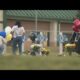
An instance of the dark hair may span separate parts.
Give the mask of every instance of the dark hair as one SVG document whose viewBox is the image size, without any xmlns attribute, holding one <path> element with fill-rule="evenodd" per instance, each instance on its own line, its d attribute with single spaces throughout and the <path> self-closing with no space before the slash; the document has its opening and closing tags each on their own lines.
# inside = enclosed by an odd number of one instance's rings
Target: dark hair
<svg viewBox="0 0 80 80">
<path fill-rule="evenodd" d="M 16 21 L 15 25 L 19 25 L 17 26 L 20 27 L 22 26 L 20 21 Z"/>
<path fill-rule="evenodd" d="M 80 17 L 76 16 L 74 18 L 73 16 L 73 21 L 76 19 L 80 19 L 78 18 Z"/>
<path fill-rule="evenodd" d="M 37 34 L 40 34 L 40 32 L 37 32 Z"/>
</svg>

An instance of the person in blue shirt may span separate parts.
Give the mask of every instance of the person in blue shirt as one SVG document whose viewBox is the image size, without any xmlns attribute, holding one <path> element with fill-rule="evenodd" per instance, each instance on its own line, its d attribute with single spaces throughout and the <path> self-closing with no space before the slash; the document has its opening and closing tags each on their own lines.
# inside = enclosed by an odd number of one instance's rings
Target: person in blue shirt
<svg viewBox="0 0 80 80">
<path fill-rule="evenodd" d="M 1 35 L 4 39 L 6 36 L 6 32 L 5 31 L 1 31 L 0 33 L 0 37 Z"/>
<path fill-rule="evenodd" d="M 0 53 L 1 55 L 5 53 L 6 51 L 6 42 L 7 44 L 6 37 L 6 32 L 2 31 L 0 33 Z"/>
<path fill-rule="evenodd" d="M 42 44 L 44 40 L 44 37 L 42 32 L 38 32 L 37 35 L 36 41 L 40 44 Z"/>
<path fill-rule="evenodd" d="M 58 36 L 59 48 L 59 56 L 62 56 L 63 54 L 63 46 L 64 40 L 63 33 L 61 31 Z M 64 54 L 64 56 L 65 56 L 65 55 Z"/>
</svg>

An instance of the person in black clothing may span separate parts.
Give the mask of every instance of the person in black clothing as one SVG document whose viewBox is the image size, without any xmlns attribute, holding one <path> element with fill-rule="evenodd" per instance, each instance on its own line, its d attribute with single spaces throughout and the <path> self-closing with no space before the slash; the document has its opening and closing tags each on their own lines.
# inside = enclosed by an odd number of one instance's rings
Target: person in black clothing
<svg viewBox="0 0 80 80">
<path fill-rule="evenodd" d="M 32 41 L 32 43 L 35 43 L 35 40 L 37 36 L 35 32 L 32 32 L 30 36 L 30 38 Z"/>
</svg>

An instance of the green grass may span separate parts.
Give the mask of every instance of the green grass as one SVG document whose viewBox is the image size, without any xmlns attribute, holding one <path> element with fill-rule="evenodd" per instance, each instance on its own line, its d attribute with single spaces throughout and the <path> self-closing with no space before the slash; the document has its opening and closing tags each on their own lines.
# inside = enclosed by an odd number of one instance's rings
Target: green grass
<svg viewBox="0 0 80 80">
<path fill-rule="evenodd" d="M 53 51 L 52 50 L 49 56 L 35 56 L 27 55 L 23 56 L 25 55 L 19 56 L 20 55 L 15 56 L 11 55 L 4 56 L 0 56 L 0 70 L 80 70 L 80 56 L 76 56 L 74 53 L 72 56 L 70 56 L 66 54 L 65 58 L 64 56 L 56 56 L 56 54 L 59 54 L 57 52 Z"/>
</svg>

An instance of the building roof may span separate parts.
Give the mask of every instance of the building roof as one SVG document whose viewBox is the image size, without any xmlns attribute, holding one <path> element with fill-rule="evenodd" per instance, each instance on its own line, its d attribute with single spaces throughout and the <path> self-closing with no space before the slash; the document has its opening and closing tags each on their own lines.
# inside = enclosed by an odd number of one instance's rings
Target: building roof
<svg viewBox="0 0 80 80">
<path fill-rule="evenodd" d="M 37 10 L 37 14 L 38 19 L 52 20 L 54 19 L 63 20 L 73 20 L 73 18 L 77 15 L 78 11 L 76 10 Z M 6 13 L 7 17 L 14 17 L 12 18 L 16 17 L 14 18 L 20 17 L 29 18 L 33 18 L 31 19 L 35 18 L 36 14 L 36 11 L 35 13 L 36 10 L 6 10 L 7 12 Z"/>
</svg>

